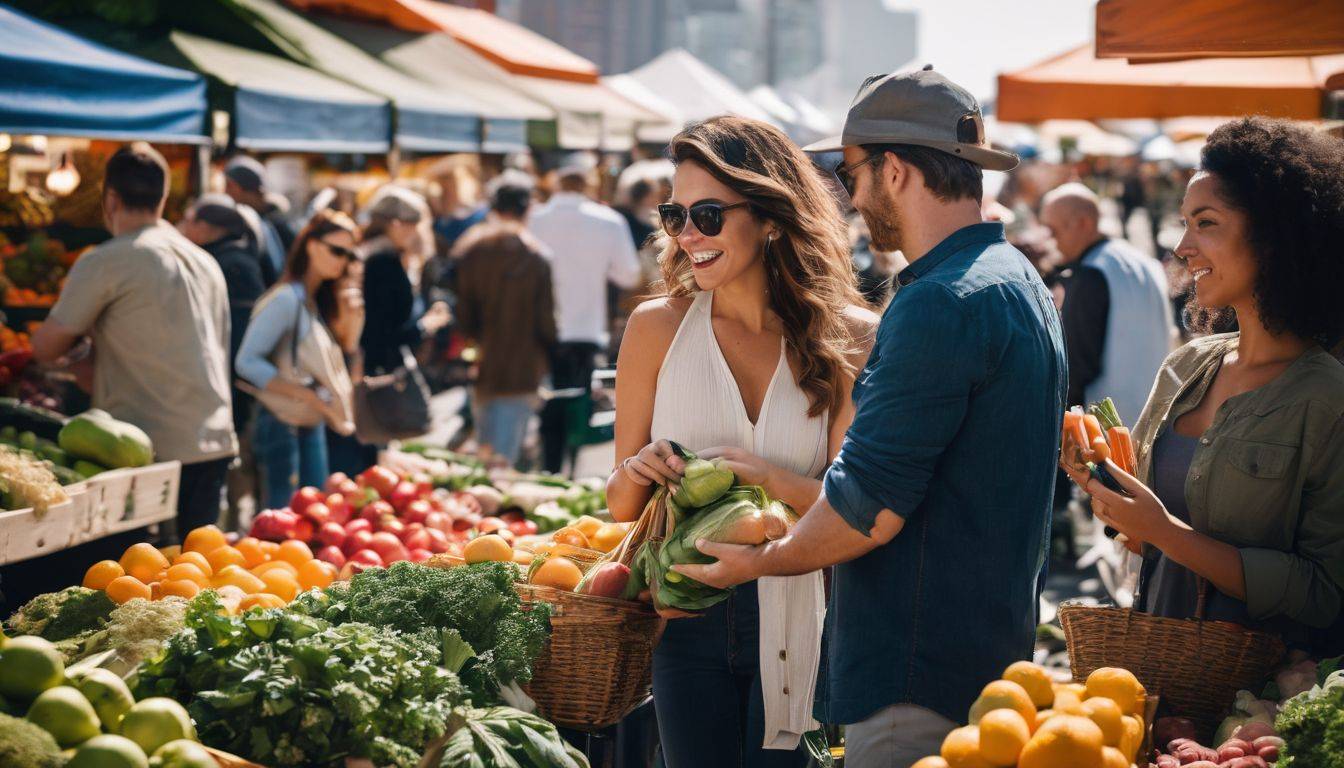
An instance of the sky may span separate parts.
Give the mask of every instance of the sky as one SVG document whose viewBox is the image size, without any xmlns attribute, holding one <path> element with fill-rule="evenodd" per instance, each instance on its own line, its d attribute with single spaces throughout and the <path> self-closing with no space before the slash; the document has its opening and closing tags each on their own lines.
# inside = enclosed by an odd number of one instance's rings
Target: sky
<svg viewBox="0 0 1344 768">
<path fill-rule="evenodd" d="M 884 0 L 888 8 L 920 12 L 918 61 L 932 63 L 951 79 L 967 88 L 983 102 L 994 98 L 996 77 L 1000 72 L 1018 69 L 1067 50 L 1091 39 L 1094 34 L 1095 0 Z"/>
</svg>

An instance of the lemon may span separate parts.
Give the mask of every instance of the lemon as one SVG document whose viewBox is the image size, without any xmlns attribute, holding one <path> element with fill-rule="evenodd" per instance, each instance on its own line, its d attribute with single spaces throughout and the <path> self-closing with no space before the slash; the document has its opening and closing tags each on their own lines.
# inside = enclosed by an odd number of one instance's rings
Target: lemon
<svg viewBox="0 0 1344 768">
<path fill-rule="evenodd" d="M 1022 750 L 1031 737 L 1031 730 L 1027 723 L 1019 713 L 1010 709 L 997 709 L 986 713 L 979 722 L 979 749 L 981 757 L 992 765 L 1005 767 L 1015 765 Z"/>
<path fill-rule="evenodd" d="M 177 701 L 163 697 L 154 697 L 137 702 L 122 718 L 119 729 L 120 733 L 133 741 L 147 754 L 152 754 L 160 747 L 169 742 L 180 739 L 195 739 L 195 731 L 188 713 Z"/>
<path fill-rule="evenodd" d="M 65 768 L 148 768 L 148 760 L 142 750 L 133 741 L 121 736 L 110 734 L 95 735 L 79 746 Z"/>
<path fill-rule="evenodd" d="M 1109 698 L 1101 697 L 1094 697 L 1083 702 L 1082 707 L 1086 714 L 1103 731 L 1103 744 L 1114 747 L 1119 745 L 1124 732 L 1124 726 L 1122 720 L 1124 716 L 1118 704 Z"/>
<path fill-rule="evenodd" d="M 955 729 L 948 734 L 941 746 L 941 758 L 946 761 L 949 768 L 994 768 L 980 754 L 980 741 L 979 728 L 973 724 Z"/>
<path fill-rule="evenodd" d="M 1088 718 L 1071 715 L 1057 715 L 1042 725 L 1023 749 L 1018 761 L 1018 768 L 1083 768 L 1087 766 L 1100 766 L 1103 758 L 1103 735 L 1101 729 Z"/>
<path fill-rule="evenodd" d="M 1017 683 L 1005 680 L 995 680 L 986 685 L 970 710 L 968 720 L 971 725 L 978 724 L 981 718 L 990 711 L 1002 708 L 1011 709 L 1019 713 L 1027 723 L 1034 724 L 1035 720 L 1036 707 L 1027 691 Z"/>
<path fill-rule="evenodd" d="M 1143 715 L 1146 702 L 1146 691 L 1144 687 L 1131 672 L 1125 669 L 1113 667 L 1103 667 L 1094 671 L 1088 676 L 1085 688 L 1086 692 L 1085 698 L 1102 697 L 1109 698 L 1116 702 L 1124 713 L 1139 716 Z"/>
<path fill-rule="evenodd" d="M 68 686 L 58 686 L 45 691 L 33 702 L 27 714 L 27 719 L 50 733 L 63 749 L 80 743 L 100 733 L 100 724 L 97 714 L 86 698 L 75 688 Z"/>
<path fill-rule="evenodd" d="M 60 685 L 64 678 L 64 665 L 62 656 L 51 642 L 36 636 L 20 636 L 5 641 L 0 651 L 0 695 L 15 702 L 31 701 L 44 691 Z"/>
<path fill-rule="evenodd" d="M 1053 703 L 1055 694 L 1052 681 L 1045 669 L 1029 661 L 1018 661 L 1009 666 L 1003 673 L 1003 679 L 1020 684 L 1027 691 L 1034 705 L 1038 708 L 1049 708 Z"/>
</svg>

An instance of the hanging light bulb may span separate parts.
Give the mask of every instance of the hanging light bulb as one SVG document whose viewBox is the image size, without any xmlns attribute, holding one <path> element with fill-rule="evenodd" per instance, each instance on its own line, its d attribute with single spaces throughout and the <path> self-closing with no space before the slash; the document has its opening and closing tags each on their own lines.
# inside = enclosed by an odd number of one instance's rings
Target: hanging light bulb
<svg viewBox="0 0 1344 768">
<path fill-rule="evenodd" d="M 0 133 L 0 152 L 5 152 L 9 150 L 12 145 L 12 137 L 7 133 Z"/>
<path fill-rule="evenodd" d="M 71 161 L 69 153 L 62 154 L 62 161 L 60 166 L 52 170 L 47 176 L 45 182 L 48 190 L 59 197 L 63 197 L 72 193 L 78 187 L 81 177 Z"/>
</svg>

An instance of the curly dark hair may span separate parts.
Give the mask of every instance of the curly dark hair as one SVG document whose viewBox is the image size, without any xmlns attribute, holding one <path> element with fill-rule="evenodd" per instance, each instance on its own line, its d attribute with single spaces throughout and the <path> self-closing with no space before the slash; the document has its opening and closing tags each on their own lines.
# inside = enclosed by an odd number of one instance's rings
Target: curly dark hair
<svg viewBox="0 0 1344 768">
<path fill-rule="evenodd" d="M 1201 169 L 1217 178 L 1219 196 L 1247 216 L 1250 245 L 1259 265 L 1253 294 L 1263 323 L 1271 332 L 1288 332 L 1330 348 L 1344 337 L 1344 303 L 1338 299 L 1344 284 L 1344 140 L 1285 121 L 1252 116 L 1223 124 L 1211 133 L 1201 155 Z M 1195 311 L 1193 319 L 1204 330 L 1220 330 L 1229 326 L 1226 312 Z"/>
</svg>

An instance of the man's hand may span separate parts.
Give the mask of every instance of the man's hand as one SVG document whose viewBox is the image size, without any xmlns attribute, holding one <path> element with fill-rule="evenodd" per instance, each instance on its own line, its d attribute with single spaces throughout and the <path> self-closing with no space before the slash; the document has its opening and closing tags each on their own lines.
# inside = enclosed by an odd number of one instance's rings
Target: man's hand
<svg viewBox="0 0 1344 768">
<path fill-rule="evenodd" d="M 673 564 L 670 570 L 712 587 L 725 589 L 756 579 L 764 574 L 759 569 L 760 563 L 759 556 L 761 547 L 720 543 L 700 539 L 696 541 L 696 548 L 705 555 L 717 558 L 717 562 L 709 564 Z"/>
</svg>

